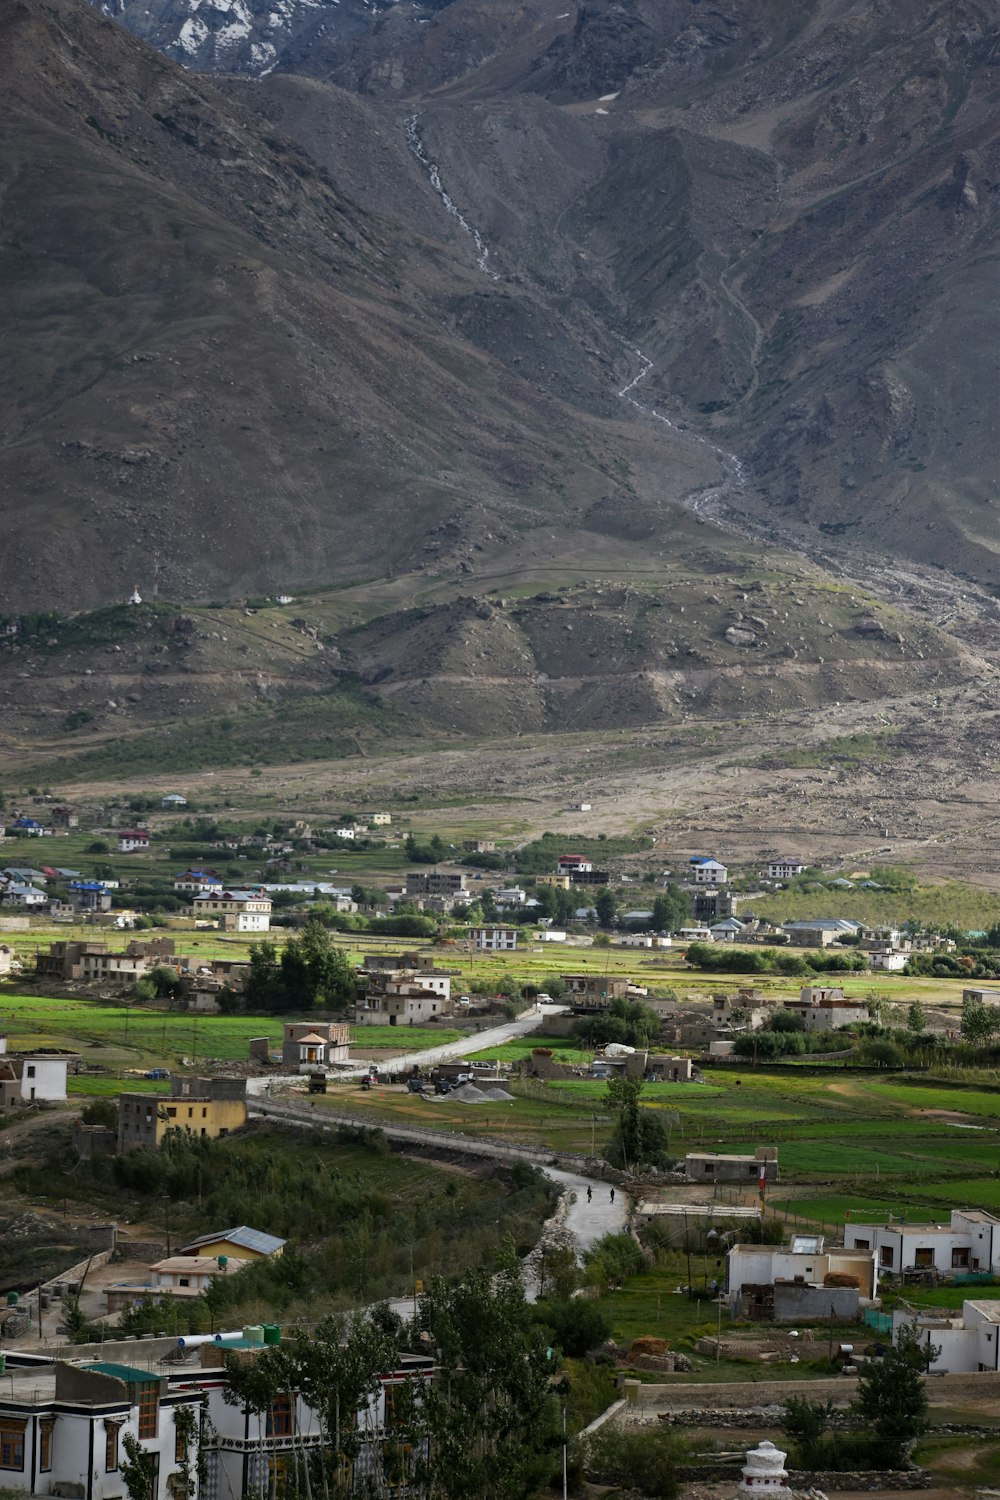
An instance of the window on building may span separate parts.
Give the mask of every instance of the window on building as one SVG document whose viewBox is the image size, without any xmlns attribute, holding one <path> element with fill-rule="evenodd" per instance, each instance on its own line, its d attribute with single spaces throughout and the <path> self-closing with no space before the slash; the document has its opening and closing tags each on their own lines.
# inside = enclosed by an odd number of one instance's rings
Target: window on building
<svg viewBox="0 0 1000 1500">
<path fill-rule="evenodd" d="M 188 1452 L 183 1429 L 175 1425 L 175 1438 L 174 1463 L 181 1464 L 187 1460 Z"/>
<path fill-rule="evenodd" d="M 292 1409 L 290 1397 L 284 1396 L 277 1399 L 269 1412 L 267 1422 L 267 1436 L 283 1437 L 292 1435 Z"/>
<path fill-rule="evenodd" d="M 202 1118 L 205 1119 L 207 1118 L 207 1107 L 203 1107 L 202 1112 Z"/>
<path fill-rule="evenodd" d="M 30 1064 L 26 1066 L 26 1073 L 29 1078 L 34 1078 L 36 1073 L 35 1065 Z"/>
<path fill-rule="evenodd" d="M 156 1438 L 158 1431 L 159 1397 L 159 1382 L 147 1382 L 139 1386 L 138 1438 Z"/>
<path fill-rule="evenodd" d="M 883 1246 L 880 1248 L 879 1259 L 880 1266 L 884 1268 L 892 1268 L 894 1263 L 894 1249 L 890 1246 Z"/>
<path fill-rule="evenodd" d="M 26 1421 L 7 1417 L 0 1417 L 0 1470 L 17 1471 L 24 1471 L 24 1454 Z"/>
<path fill-rule="evenodd" d="M 951 1264 L 953 1269 L 962 1269 L 968 1267 L 970 1256 L 968 1248 L 952 1248 Z"/>
<path fill-rule="evenodd" d="M 105 1466 L 106 1472 L 113 1472 L 118 1469 L 119 1459 L 118 1455 L 119 1447 L 119 1439 L 120 1423 L 106 1420 L 105 1425 L 106 1438 L 105 1457 Z"/>
<path fill-rule="evenodd" d="M 175 1118 L 177 1112 L 175 1107 L 168 1106 L 166 1111 L 168 1118 Z"/>
<path fill-rule="evenodd" d="M 866 1250 L 870 1250 L 871 1246 L 869 1239 L 856 1238 L 854 1242 L 853 1248 Z"/>
<path fill-rule="evenodd" d="M 934 1266 L 934 1252 L 932 1247 L 919 1247 L 915 1250 L 914 1259 L 914 1265 L 918 1268 L 929 1268 Z"/>
<path fill-rule="evenodd" d="M 52 1435 L 54 1424 L 54 1420 L 42 1420 L 39 1425 L 39 1470 L 45 1472 L 51 1470 Z"/>
<path fill-rule="evenodd" d="M 186 1277 L 180 1277 L 178 1281 L 178 1285 L 182 1287 L 186 1287 L 190 1285 L 190 1278 Z"/>
</svg>

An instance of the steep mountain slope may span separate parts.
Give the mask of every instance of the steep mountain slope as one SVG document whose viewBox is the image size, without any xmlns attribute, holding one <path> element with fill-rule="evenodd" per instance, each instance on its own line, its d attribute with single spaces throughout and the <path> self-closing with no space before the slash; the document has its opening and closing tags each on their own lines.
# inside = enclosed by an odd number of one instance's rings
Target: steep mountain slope
<svg viewBox="0 0 1000 1500">
<path fill-rule="evenodd" d="M 281 126 L 333 172 L 334 152 L 317 127 L 326 85 L 348 91 L 389 136 L 397 135 L 411 116 L 453 202 L 485 238 L 494 268 L 533 299 L 503 303 L 463 291 L 445 309 L 453 328 L 508 364 L 521 369 L 538 307 L 563 326 L 538 373 L 596 412 L 602 398 L 580 378 L 578 342 L 607 351 L 609 330 L 639 344 L 655 365 L 644 388 L 652 401 L 738 455 L 754 483 L 725 502 L 808 542 L 831 535 L 845 554 L 878 546 L 1000 584 L 995 480 L 1000 441 L 992 414 L 998 335 L 993 289 L 999 232 L 996 184 L 1000 179 L 1000 25 L 987 0 L 678 0 L 454 0 L 445 4 L 264 7 L 238 0 L 245 36 L 239 54 L 204 46 L 186 55 L 195 67 L 279 72 L 242 92 L 249 106 L 280 115 Z M 232 26 L 230 11 L 191 0 L 116 0 L 121 18 L 182 56 L 177 36 L 192 24 Z M 447 237 L 461 256 L 461 230 L 426 185 L 416 224 Z M 354 183 L 360 201 L 397 218 L 375 172 Z M 277 41 L 264 64 L 247 54 L 278 16 Z M 312 84 L 280 78 L 280 71 L 310 75 Z"/>
<path fill-rule="evenodd" d="M 559 333 L 575 361 L 582 411 L 572 410 L 538 361 L 500 364 L 462 335 L 461 309 L 496 303 L 502 320 L 515 293 L 481 276 L 462 244 L 460 256 L 401 222 L 382 219 L 343 190 L 331 174 L 237 102 L 164 60 L 81 2 L 19 0 L 0 14 L 0 75 L 8 125 L 0 149 L 4 209 L 0 229 L 0 371 L 10 394 L 0 449 L 3 543 L 0 565 L 7 608 L 79 606 L 122 597 L 136 583 L 176 599 L 281 588 L 415 567 L 605 501 L 638 507 L 618 428 L 592 422 L 594 412 L 622 416 L 613 391 L 636 365 L 626 346 L 607 334 L 583 352 L 571 329 Z M 425 176 L 400 127 L 387 139 L 355 119 L 373 174 L 384 159 L 406 199 L 427 200 Z M 679 488 L 710 483 L 719 471 L 713 455 L 677 438 Z M 536 303 L 514 317 L 556 336 L 552 312 Z"/>
</svg>

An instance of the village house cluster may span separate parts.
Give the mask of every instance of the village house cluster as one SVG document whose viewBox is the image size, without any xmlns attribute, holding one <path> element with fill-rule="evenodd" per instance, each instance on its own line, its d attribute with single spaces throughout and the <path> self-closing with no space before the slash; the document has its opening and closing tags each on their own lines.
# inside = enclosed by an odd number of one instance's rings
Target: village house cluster
<svg viewBox="0 0 1000 1500">
<path fill-rule="evenodd" d="M 15 1493 L 57 1495 L 66 1500 L 121 1500 L 127 1435 L 153 1460 L 148 1500 L 212 1500 L 261 1493 L 285 1474 L 296 1452 L 314 1450 L 324 1441 L 321 1418 L 296 1391 L 277 1396 L 257 1425 L 241 1402 L 226 1401 L 230 1377 L 224 1358 L 235 1353 L 244 1362 L 282 1342 L 279 1326 L 269 1323 L 197 1338 L 112 1341 L 63 1356 L 9 1349 L 0 1401 L 0 1470 L 5 1488 Z M 352 1417 L 361 1445 L 354 1465 L 360 1488 L 369 1469 L 384 1465 L 387 1446 L 394 1444 L 392 1392 L 405 1381 L 432 1379 L 434 1364 L 431 1355 L 400 1355 L 396 1369 L 385 1371 L 376 1392 Z"/>
</svg>

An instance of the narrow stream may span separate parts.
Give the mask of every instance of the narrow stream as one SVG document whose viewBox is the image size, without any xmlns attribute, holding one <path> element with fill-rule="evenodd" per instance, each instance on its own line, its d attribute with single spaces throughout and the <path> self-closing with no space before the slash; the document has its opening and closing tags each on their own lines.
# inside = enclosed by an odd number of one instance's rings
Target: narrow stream
<svg viewBox="0 0 1000 1500">
<path fill-rule="evenodd" d="M 653 361 L 637 347 L 629 345 L 630 350 L 640 362 L 640 369 L 616 395 L 644 415 L 663 424 L 679 435 L 708 448 L 721 462 L 725 476 L 723 483 L 692 493 L 681 502 L 685 507 L 700 515 L 712 515 L 711 505 L 728 494 L 744 488 L 746 483 L 745 469 L 740 458 L 703 436 L 677 424 L 662 412 L 639 401 L 633 393 L 654 368 Z M 464 231 L 475 243 L 477 268 L 492 281 L 501 279 L 489 266 L 490 250 L 477 228 L 467 221 L 443 185 L 438 165 L 430 159 L 419 131 L 419 115 L 415 114 L 406 121 L 405 132 L 409 148 L 423 168 L 432 187 L 439 197 L 447 213 L 455 218 Z M 711 517 L 719 521 L 717 513 Z"/>
<path fill-rule="evenodd" d="M 496 281 L 501 277 L 489 267 L 490 251 L 478 230 L 468 222 L 442 184 L 439 168 L 429 157 L 419 132 L 419 116 L 415 114 L 406 122 L 406 138 L 411 151 L 423 167 L 432 186 L 440 198 L 447 212 L 454 218 L 473 241 L 477 252 L 476 263 L 479 270 L 490 279 Z"/>
</svg>

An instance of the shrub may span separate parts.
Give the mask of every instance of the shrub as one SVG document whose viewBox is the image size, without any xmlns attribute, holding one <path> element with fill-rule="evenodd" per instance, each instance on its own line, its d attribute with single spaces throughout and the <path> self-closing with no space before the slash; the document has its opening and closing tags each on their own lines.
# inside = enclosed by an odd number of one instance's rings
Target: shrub
<svg viewBox="0 0 1000 1500">
<path fill-rule="evenodd" d="M 686 1439 L 671 1428 L 623 1428 L 608 1422 L 581 1445 L 583 1466 L 589 1477 L 602 1484 L 619 1485 L 655 1500 L 673 1500 L 679 1489 L 681 1468 L 689 1454 L 689 1445 Z"/>
<path fill-rule="evenodd" d="M 615 1285 L 620 1285 L 641 1270 L 645 1262 L 645 1257 L 641 1247 L 630 1234 L 607 1234 L 586 1253 L 587 1278 L 589 1282 L 606 1288 Z"/>
<path fill-rule="evenodd" d="M 81 1119 L 85 1124 L 105 1126 L 116 1130 L 118 1122 L 118 1109 L 117 1102 L 110 1098 L 98 1098 L 88 1102 L 81 1111 Z"/>
<path fill-rule="evenodd" d="M 559 1347 L 568 1358 L 580 1358 L 607 1341 L 611 1334 L 611 1320 L 598 1301 L 584 1298 L 571 1298 L 537 1303 L 535 1315 L 537 1320 L 552 1331 L 552 1343 Z"/>
</svg>

